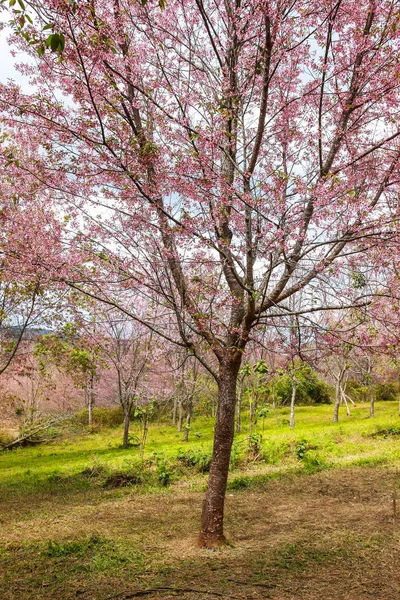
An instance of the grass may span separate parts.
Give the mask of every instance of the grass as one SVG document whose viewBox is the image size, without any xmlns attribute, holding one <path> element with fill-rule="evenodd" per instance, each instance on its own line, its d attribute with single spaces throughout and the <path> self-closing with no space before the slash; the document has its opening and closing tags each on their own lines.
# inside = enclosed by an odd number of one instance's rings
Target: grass
<svg viewBox="0 0 400 600">
<path fill-rule="evenodd" d="M 366 404 L 354 409 L 350 418 L 343 415 L 339 424 L 332 424 L 332 406 L 297 407 L 295 430 L 288 429 L 288 409 L 278 409 L 277 418 L 270 413 L 257 431 L 262 437 L 255 460 L 254 447 L 249 453 L 246 415 L 243 434 L 236 436 L 227 493 L 226 528 L 233 545 L 213 554 L 194 545 L 212 444 L 212 419 L 196 417 L 187 445 L 175 429 L 166 424 L 151 424 L 143 463 L 137 447 L 121 448 L 122 428 L 106 429 L 84 434 L 65 433 L 63 438 L 41 446 L 22 448 L 0 454 L 0 598 L 7 600 L 50 600 L 125 598 L 121 592 L 161 587 L 180 588 L 176 592 L 166 589 L 147 594 L 149 598 L 200 598 L 205 589 L 233 598 L 301 598 L 305 600 L 350 598 L 354 600 L 400 597 L 400 579 L 395 568 L 399 550 L 398 507 L 400 494 L 400 441 L 397 402 L 381 402 L 376 405 L 376 418 L 370 419 Z M 383 570 L 388 574 L 381 586 L 376 585 Z"/>
</svg>

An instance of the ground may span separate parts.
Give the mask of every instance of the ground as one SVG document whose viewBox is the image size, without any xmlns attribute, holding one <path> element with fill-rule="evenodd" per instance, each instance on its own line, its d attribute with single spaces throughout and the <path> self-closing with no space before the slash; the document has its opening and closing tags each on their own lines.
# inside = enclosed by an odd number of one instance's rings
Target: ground
<svg viewBox="0 0 400 600">
<path fill-rule="evenodd" d="M 326 420 L 328 408 L 315 409 L 313 425 L 308 408 L 299 412 L 298 432 L 289 432 L 286 424 L 266 423 L 264 437 L 276 448 L 277 440 L 287 444 L 285 454 L 274 461 L 241 462 L 231 473 L 226 506 L 226 532 L 232 545 L 213 552 L 198 548 L 195 543 L 206 475 L 182 473 L 167 487 L 137 486 L 110 488 L 103 485 L 110 473 L 101 473 L 98 462 L 114 460 L 119 469 L 128 454 L 138 450 L 122 451 L 115 443 L 119 430 L 105 432 L 52 444 L 40 450 L 27 448 L 0 456 L 0 600 L 99 600 L 141 597 L 164 600 L 178 597 L 190 600 L 201 598 L 272 598 L 276 600 L 395 600 L 400 597 L 400 473 L 400 446 L 396 423 L 398 419 L 395 404 L 386 403 L 373 423 L 363 411 L 336 427 Z M 175 432 L 162 429 L 153 433 L 153 442 L 158 449 L 159 437 L 176 436 Z M 98 455 L 86 456 L 84 450 L 89 442 L 98 446 Z M 303 448 L 313 459 L 304 464 Z M 52 458 L 58 470 L 49 473 Z M 83 463 L 92 466 L 81 475 Z M 204 422 L 199 428 L 207 438 Z M 100 453 L 103 441 L 107 452 Z"/>
</svg>

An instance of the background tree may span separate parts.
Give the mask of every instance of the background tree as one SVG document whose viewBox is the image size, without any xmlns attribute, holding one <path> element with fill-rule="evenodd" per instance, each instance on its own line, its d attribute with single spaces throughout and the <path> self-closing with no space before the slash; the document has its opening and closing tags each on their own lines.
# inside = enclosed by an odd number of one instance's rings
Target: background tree
<svg viewBox="0 0 400 600">
<path fill-rule="evenodd" d="M 53 333 L 44 335 L 37 343 L 34 351 L 39 362 L 39 366 L 44 375 L 50 365 L 56 366 L 59 371 L 64 372 L 71 377 L 76 387 L 81 388 L 84 392 L 88 414 L 88 425 L 92 425 L 93 419 L 93 409 L 95 402 L 95 379 L 100 363 L 104 364 L 104 360 L 101 354 L 101 345 L 85 338 L 77 331 L 75 325 L 67 324 L 63 329 L 62 333 Z"/>
<path fill-rule="evenodd" d="M 127 320 L 114 311 L 105 313 L 102 335 L 106 337 L 101 344 L 105 355 L 116 372 L 117 380 L 118 400 L 123 410 L 124 420 L 123 447 L 129 447 L 129 430 L 130 422 L 138 402 L 143 394 L 146 383 L 146 377 L 152 364 L 154 370 L 156 359 L 155 346 L 152 333 L 136 322 Z"/>
</svg>

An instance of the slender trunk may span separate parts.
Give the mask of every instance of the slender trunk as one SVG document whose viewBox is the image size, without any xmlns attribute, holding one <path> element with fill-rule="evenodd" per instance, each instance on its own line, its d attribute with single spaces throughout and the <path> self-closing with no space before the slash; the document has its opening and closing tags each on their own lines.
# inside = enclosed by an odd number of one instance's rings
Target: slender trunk
<svg viewBox="0 0 400 600">
<path fill-rule="evenodd" d="M 88 399 L 88 425 L 91 426 L 92 424 L 92 408 L 91 396 L 89 392 Z"/>
<path fill-rule="evenodd" d="M 177 398 L 178 397 L 174 396 L 173 400 L 173 404 L 172 421 L 172 425 L 174 426 L 176 425 L 177 415 L 177 406 L 178 408 Z"/>
<path fill-rule="evenodd" d="M 90 426 L 92 425 L 93 417 L 94 395 L 94 377 L 93 373 L 90 377 L 89 383 L 88 398 L 88 425 Z"/>
<path fill-rule="evenodd" d="M 130 414 L 128 409 L 124 405 L 124 426 L 123 443 L 123 447 L 126 448 L 129 446 L 129 436 L 130 418 Z"/>
<path fill-rule="evenodd" d="M 140 447 L 140 456 L 141 460 L 143 460 L 145 447 L 148 433 L 148 417 L 145 413 L 143 416 L 142 425 L 142 437 Z"/>
<path fill-rule="evenodd" d="M 340 376 L 337 381 L 335 393 L 334 415 L 333 420 L 334 423 L 337 423 L 339 419 L 339 410 L 341 399 L 341 392 L 340 394 L 341 387 L 341 383 Z"/>
<path fill-rule="evenodd" d="M 201 528 L 199 539 L 199 545 L 211 548 L 225 544 L 226 540 L 223 530 L 224 504 L 231 450 L 234 434 L 237 379 L 241 358 L 227 361 L 220 366 L 218 393 L 218 402 L 216 422 L 214 432 L 214 442 L 211 466 L 206 495 L 203 504 Z"/>
<path fill-rule="evenodd" d="M 272 404 L 275 417 L 275 421 L 276 427 L 278 424 L 278 417 L 276 404 L 275 395 L 275 387 L 273 383 L 272 388 Z"/>
<path fill-rule="evenodd" d="M 211 401 L 211 417 L 214 418 L 215 418 L 216 414 L 215 405 L 215 399 L 214 394 L 212 394 Z"/>
<path fill-rule="evenodd" d="M 346 407 L 346 414 L 347 416 L 351 416 L 349 405 L 347 399 L 347 397 L 344 391 L 343 392 L 343 388 L 341 388 L 341 390 L 342 400 Z"/>
<path fill-rule="evenodd" d="M 252 409 L 252 416 L 253 422 L 256 427 L 257 423 L 257 419 L 258 401 L 258 390 L 255 390 L 254 395 L 254 399 Z"/>
<path fill-rule="evenodd" d="M 398 374 L 398 392 L 399 396 L 398 403 L 398 416 L 400 416 L 400 371 Z"/>
<path fill-rule="evenodd" d="M 187 410 L 186 423 L 184 431 L 184 441 L 188 443 L 189 437 L 189 433 L 192 414 L 193 400 L 192 396 L 190 396 L 187 401 Z"/>
<path fill-rule="evenodd" d="M 178 423 L 177 428 L 179 433 L 180 432 L 182 431 L 183 419 L 183 403 L 182 398 L 179 398 L 178 403 Z"/>
<path fill-rule="evenodd" d="M 295 424 L 295 404 L 296 394 L 297 384 L 296 377 L 292 377 L 292 392 L 290 408 L 290 428 L 294 428 Z"/>
<path fill-rule="evenodd" d="M 373 417 L 374 415 L 374 405 L 375 397 L 373 385 L 372 384 L 369 386 L 370 398 L 370 417 Z"/>
<path fill-rule="evenodd" d="M 241 412 L 242 396 L 242 392 L 240 389 L 237 400 L 237 408 L 236 427 L 236 433 L 240 433 L 241 431 Z"/>
</svg>

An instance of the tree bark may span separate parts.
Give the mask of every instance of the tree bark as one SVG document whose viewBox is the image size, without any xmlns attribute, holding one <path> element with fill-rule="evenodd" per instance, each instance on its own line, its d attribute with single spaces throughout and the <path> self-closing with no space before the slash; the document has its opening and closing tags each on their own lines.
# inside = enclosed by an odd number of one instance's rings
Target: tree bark
<svg viewBox="0 0 400 600">
<path fill-rule="evenodd" d="M 334 412 L 333 422 L 336 423 L 338 422 L 340 402 L 341 402 L 341 391 L 340 378 L 338 378 L 336 385 L 335 393 L 335 397 Z"/>
<path fill-rule="evenodd" d="M 92 424 L 93 407 L 94 403 L 94 377 L 92 374 L 90 377 L 88 395 L 88 425 L 91 426 Z"/>
<path fill-rule="evenodd" d="M 295 424 L 295 404 L 296 394 L 297 384 L 296 377 L 292 377 L 292 392 L 290 408 L 290 428 L 294 428 Z"/>
<path fill-rule="evenodd" d="M 374 415 L 374 404 L 375 398 L 374 389 L 372 384 L 371 383 L 369 387 L 370 399 L 370 417 L 373 417 Z"/>
<path fill-rule="evenodd" d="M 174 396 L 173 400 L 173 404 L 172 421 L 172 425 L 174 426 L 176 425 L 177 413 L 177 398 L 178 397 Z"/>
<path fill-rule="evenodd" d="M 179 433 L 182 431 L 183 417 L 183 403 L 182 398 L 179 398 L 178 401 L 178 420 L 177 429 Z"/>
<path fill-rule="evenodd" d="M 123 442 L 123 446 L 124 448 L 128 448 L 129 444 L 129 435 L 130 419 L 130 415 L 129 411 L 124 408 L 124 427 Z"/>
<path fill-rule="evenodd" d="M 238 373 L 241 359 L 227 361 L 220 366 L 218 393 L 218 403 L 216 421 L 214 433 L 214 443 L 210 474 L 206 494 L 203 505 L 200 536 L 198 542 L 200 546 L 211 548 L 223 545 L 227 542 L 223 530 L 224 504 L 231 450 L 234 436 L 236 391 Z"/>
<path fill-rule="evenodd" d="M 236 427 L 236 433 L 240 433 L 241 431 L 241 412 L 242 396 L 242 392 L 241 389 L 237 399 L 237 408 Z"/>
<path fill-rule="evenodd" d="M 188 443 L 189 437 L 189 433 L 192 414 L 193 400 L 192 396 L 189 396 L 187 402 L 187 412 L 186 423 L 184 431 L 184 441 Z"/>
<path fill-rule="evenodd" d="M 347 398 L 342 386 L 341 390 L 342 400 L 346 407 L 346 414 L 347 416 L 351 416 L 350 410 Z"/>
</svg>

